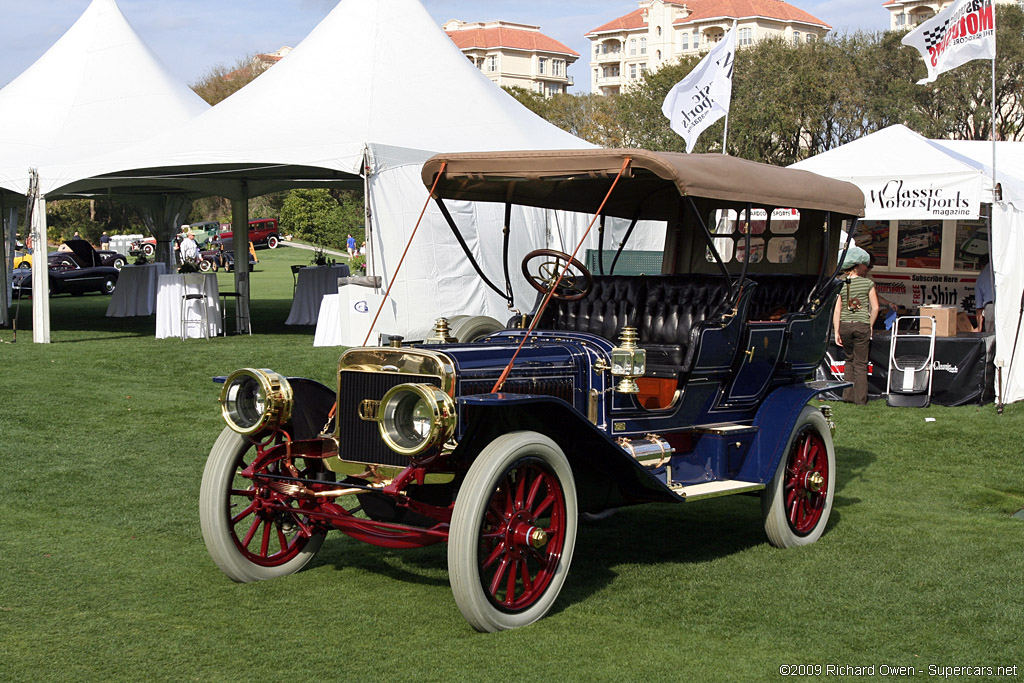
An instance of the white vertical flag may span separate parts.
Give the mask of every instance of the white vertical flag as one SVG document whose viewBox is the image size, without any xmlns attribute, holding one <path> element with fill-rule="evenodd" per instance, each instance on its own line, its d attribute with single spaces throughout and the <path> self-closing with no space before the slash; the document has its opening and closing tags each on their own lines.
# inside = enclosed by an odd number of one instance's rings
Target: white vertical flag
<svg viewBox="0 0 1024 683">
<path fill-rule="evenodd" d="M 721 41 L 715 46 L 687 76 L 670 90 L 663 104 L 662 111 L 670 121 L 670 127 L 686 140 L 687 152 L 691 151 L 701 133 L 712 124 L 727 114 L 730 106 L 735 52 L 735 27 L 728 31 Z"/>
<path fill-rule="evenodd" d="M 926 21 L 902 39 L 902 44 L 916 48 L 920 52 L 928 70 L 928 76 L 917 83 L 922 84 L 933 82 L 942 73 L 976 59 L 994 59 L 996 52 L 996 38 L 994 0 L 957 0 L 943 11 Z"/>
</svg>

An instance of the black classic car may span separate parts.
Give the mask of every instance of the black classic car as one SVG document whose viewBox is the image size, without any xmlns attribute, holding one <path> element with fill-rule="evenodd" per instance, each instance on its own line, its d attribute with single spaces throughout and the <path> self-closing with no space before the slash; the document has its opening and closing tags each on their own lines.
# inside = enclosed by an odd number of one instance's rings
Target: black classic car
<svg viewBox="0 0 1024 683">
<path fill-rule="evenodd" d="M 72 240 L 64 243 L 65 249 L 47 254 L 49 294 L 53 295 L 65 293 L 78 295 L 93 291 L 111 295 L 115 288 L 120 270 L 112 265 L 103 265 L 103 257 L 86 240 Z M 13 276 L 13 292 L 15 297 L 28 296 L 32 294 L 32 273 L 30 269 L 17 269 Z"/>
<path fill-rule="evenodd" d="M 839 286 L 836 274 L 841 229 L 863 213 L 864 195 L 851 184 L 720 155 L 654 153 L 641 150 L 579 150 L 438 155 L 424 164 L 423 179 L 457 236 L 461 233 L 442 200 L 495 202 L 595 214 L 601 251 L 606 217 L 629 220 L 625 236 L 592 274 L 575 255 L 546 249 L 527 254 L 520 271 L 538 292 L 536 300 L 502 329 L 472 343 L 458 343 L 443 318 L 423 343 L 349 349 L 339 358 L 336 388 L 264 369 L 241 369 L 222 379 L 221 410 L 227 425 L 213 446 L 203 475 L 200 500 L 201 531 L 213 560 L 231 578 L 242 583 L 286 575 L 307 565 L 333 528 L 361 541 L 395 549 L 447 542 L 448 571 L 456 605 L 474 629 L 492 631 L 527 625 L 548 613 L 569 573 L 580 516 L 599 517 L 613 509 L 647 502 L 684 503 L 734 494 L 757 495 L 768 542 L 782 548 L 813 543 L 824 533 L 830 516 L 836 476 L 831 413 L 810 403 L 819 393 L 846 385 L 811 380 L 825 352 L 832 310 Z M 659 274 L 616 275 L 635 231 L 650 230 L 653 220 L 667 224 Z M 514 292 L 506 266 L 504 288 L 476 267 L 497 293 Z M 492 249 L 508 252 L 510 226 Z"/>
</svg>

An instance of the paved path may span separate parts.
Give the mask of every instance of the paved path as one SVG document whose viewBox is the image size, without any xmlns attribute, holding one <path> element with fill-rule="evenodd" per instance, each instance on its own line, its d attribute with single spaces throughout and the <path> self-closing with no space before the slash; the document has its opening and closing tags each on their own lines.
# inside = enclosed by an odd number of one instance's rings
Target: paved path
<svg viewBox="0 0 1024 683">
<path fill-rule="evenodd" d="M 283 240 L 279 240 L 279 246 L 284 246 L 302 249 L 315 252 L 316 248 L 314 245 L 310 245 Z M 324 249 L 324 253 L 333 256 L 341 257 L 347 259 L 349 258 L 347 253 L 329 249 Z"/>
</svg>

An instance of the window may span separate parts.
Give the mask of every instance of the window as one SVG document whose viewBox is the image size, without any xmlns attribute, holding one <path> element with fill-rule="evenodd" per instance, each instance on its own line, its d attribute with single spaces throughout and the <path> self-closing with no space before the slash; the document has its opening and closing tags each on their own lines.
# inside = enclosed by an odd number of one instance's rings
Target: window
<svg viewBox="0 0 1024 683">
<path fill-rule="evenodd" d="M 497 71 L 497 55 L 492 55 L 488 57 L 488 71 L 493 72 Z"/>
<path fill-rule="evenodd" d="M 659 26 L 657 26 L 656 29 L 656 35 L 660 37 L 662 34 L 662 28 Z"/>
<path fill-rule="evenodd" d="M 542 75 L 545 73 L 546 62 L 546 58 L 538 58 L 538 73 Z"/>
<path fill-rule="evenodd" d="M 656 59 L 657 61 L 661 61 L 662 57 L 662 54 L 660 50 L 657 50 L 656 53 Z"/>
<path fill-rule="evenodd" d="M 640 65 L 640 70 L 641 76 L 645 75 L 647 72 L 648 68 L 646 63 L 644 63 Z"/>
<path fill-rule="evenodd" d="M 561 93 L 561 86 L 557 84 L 548 84 L 547 95 L 550 97 Z"/>
<path fill-rule="evenodd" d="M 564 62 L 561 60 L 552 60 L 552 74 L 555 76 L 560 76 L 563 74 L 563 70 Z"/>
<path fill-rule="evenodd" d="M 808 33 L 805 39 L 807 43 L 813 43 L 817 38 L 816 34 Z"/>
<path fill-rule="evenodd" d="M 630 67 L 630 73 L 629 78 L 635 80 L 637 77 L 637 65 L 635 64 L 631 64 Z"/>
<path fill-rule="evenodd" d="M 685 51 L 689 49 L 689 33 L 683 32 L 680 36 L 680 49 Z"/>
<path fill-rule="evenodd" d="M 645 37 L 640 39 L 640 54 L 643 55 L 647 54 L 647 41 Z"/>
<path fill-rule="evenodd" d="M 599 44 L 595 44 L 594 50 L 594 54 L 596 58 L 597 57 L 600 56 L 601 52 L 601 45 Z"/>
<path fill-rule="evenodd" d="M 750 45 L 753 43 L 752 36 L 753 31 L 752 28 L 743 28 L 738 30 L 738 45 L 742 46 L 746 45 Z"/>
<path fill-rule="evenodd" d="M 801 35 L 799 31 L 793 31 L 793 44 L 795 45 L 799 45 L 801 37 Z"/>
<path fill-rule="evenodd" d="M 636 40 L 635 38 L 630 40 L 629 54 L 631 55 L 635 55 L 636 53 Z"/>
<path fill-rule="evenodd" d="M 906 22 L 906 16 L 904 13 L 896 14 L 895 21 L 895 25 L 898 27 L 903 27 Z"/>
</svg>

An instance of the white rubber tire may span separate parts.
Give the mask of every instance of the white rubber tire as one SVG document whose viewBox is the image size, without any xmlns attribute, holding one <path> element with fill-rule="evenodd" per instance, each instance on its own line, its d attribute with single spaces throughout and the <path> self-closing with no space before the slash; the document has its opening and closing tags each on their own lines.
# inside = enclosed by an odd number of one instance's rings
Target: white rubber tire
<svg viewBox="0 0 1024 683">
<path fill-rule="evenodd" d="M 281 577 L 297 572 L 312 560 L 321 546 L 326 534 L 313 535 L 298 554 L 286 563 L 274 566 L 264 566 L 251 562 L 238 549 L 233 539 L 231 524 L 231 500 L 228 492 L 232 486 L 238 462 L 252 446 L 246 439 L 226 426 L 212 448 L 204 470 L 199 499 L 201 529 L 206 546 L 215 564 L 232 580 L 245 583 Z"/>
<path fill-rule="evenodd" d="M 788 548 L 811 544 L 818 540 L 826 528 L 833 503 L 835 482 L 835 453 L 828 422 L 818 409 L 809 405 L 804 407 L 789 438 L 773 477 L 767 488 L 761 492 L 762 515 L 766 533 L 771 544 L 779 548 Z M 806 430 L 813 430 L 824 444 L 827 466 L 825 496 L 820 516 L 814 526 L 808 532 L 798 533 L 790 523 L 787 513 L 785 486 L 787 477 L 787 468 L 793 455 L 794 446 Z"/>
<path fill-rule="evenodd" d="M 462 343 L 474 342 L 506 327 L 505 325 L 492 317 L 480 315 L 476 316 L 454 316 L 449 320 L 450 334 Z"/>
<path fill-rule="evenodd" d="M 464 617 L 479 632 L 493 632 L 525 626 L 539 620 L 551 609 L 563 585 L 571 563 L 577 528 L 577 498 L 572 470 L 562 450 L 550 438 L 534 432 L 522 431 L 501 435 L 486 446 L 471 466 L 456 498 L 449 534 L 448 558 L 449 578 L 455 600 Z M 562 546 L 548 585 L 532 604 L 516 611 L 501 609 L 495 604 L 482 583 L 478 553 L 485 515 L 497 487 L 511 468 L 522 460 L 539 462 L 557 479 L 564 499 Z"/>
</svg>

